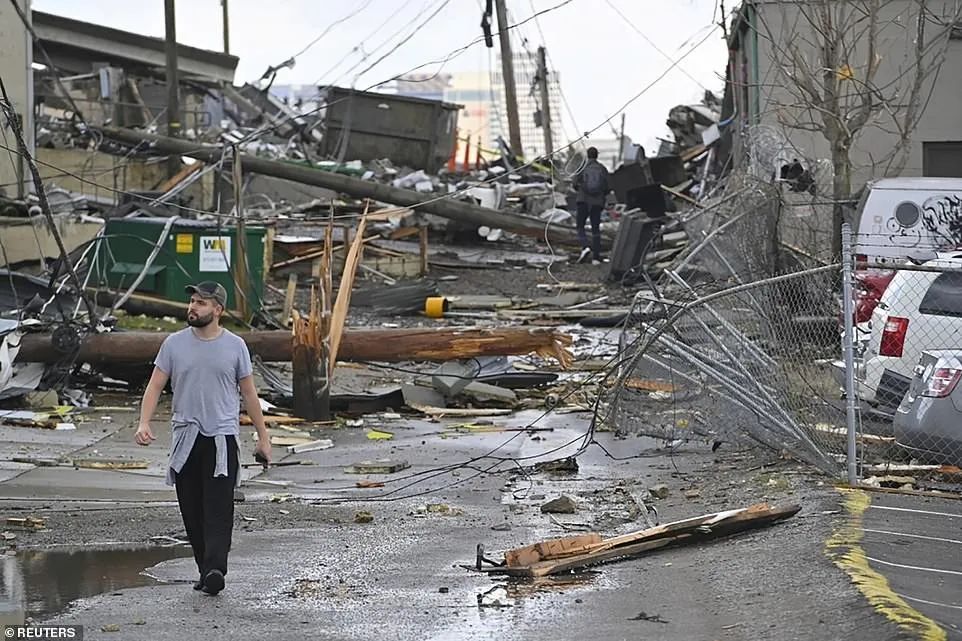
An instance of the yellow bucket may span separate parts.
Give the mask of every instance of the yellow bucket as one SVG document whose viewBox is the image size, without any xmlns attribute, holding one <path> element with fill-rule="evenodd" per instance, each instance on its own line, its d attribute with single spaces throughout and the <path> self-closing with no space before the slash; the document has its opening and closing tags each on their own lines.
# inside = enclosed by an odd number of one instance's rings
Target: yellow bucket
<svg viewBox="0 0 962 641">
<path fill-rule="evenodd" d="M 442 318 L 444 314 L 448 309 L 448 302 L 446 298 L 442 297 L 428 297 L 425 302 L 425 306 L 424 310 L 426 315 L 430 318 Z"/>
</svg>

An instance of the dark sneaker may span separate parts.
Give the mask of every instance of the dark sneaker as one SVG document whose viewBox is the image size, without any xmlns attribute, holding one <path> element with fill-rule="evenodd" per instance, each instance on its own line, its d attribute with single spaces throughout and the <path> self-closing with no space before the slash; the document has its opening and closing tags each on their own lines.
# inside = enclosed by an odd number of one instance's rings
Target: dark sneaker
<svg viewBox="0 0 962 641">
<path fill-rule="evenodd" d="M 225 581 L 223 573 L 219 570 L 215 569 L 208 572 L 204 579 L 202 590 L 204 592 L 211 595 L 216 595 L 225 588 Z"/>
<path fill-rule="evenodd" d="M 583 248 L 577 261 L 579 263 L 583 263 L 591 254 L 591 248 Z"/>
</svg>

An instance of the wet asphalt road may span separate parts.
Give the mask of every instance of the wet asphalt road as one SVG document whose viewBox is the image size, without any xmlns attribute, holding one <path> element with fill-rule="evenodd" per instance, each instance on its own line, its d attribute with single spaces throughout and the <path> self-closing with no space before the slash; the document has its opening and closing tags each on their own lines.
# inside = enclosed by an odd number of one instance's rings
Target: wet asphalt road
<svg viewBox="0 0 962 641">
<path fill-rule="evenodd" d="M 150 569 L 152 574 L 171 583 L 123 590 L 86 599 L 54 621 L 85 624 L 88 639 L 171 640 L 214 634 L 225 638 L 454 640 L 511 639 L 538 641 L 658 638 L 663 640 L 760 639 L 808 640 L 845 639 L 873 641 L 901 638 L 895 629 L 874 612 L 823 554 L 822 546 L 831 529 L 838 497 L 830 488 L 805 488 L 787 495 L 801 499 L 805 507 L 798 517 L 776 527 L 709 544 L 672 550 L 600 568 L 573 581 L 506 581 L 468 571 L 460 565 L 473 562 L 477 542 L 493 552 L 565 534 L 537 509 L 545 497 L 567 492 L 592 509 L 557 518 L 564 522 L 593 522 L 609 497 L 606 490 L 592 489 L 627 480 L 645 484 L 663 480 L 672 486 L 672 495 L 658 505 L 663 522 L 747 502 L 746 496 L 763 497 L 767 491 L 736 479 L 712 486 L 722 474 L 712 456 L 700 452 L 614 463 L 593 448 L 580 457 L 581 471 L 575 478 L 536 477 L 507 485 L 504 476 L 482 476 L 424 497 L 354 505 L 375 515 L 373 524 L 358 525 L 347 519 L 288 530 L 237 533 L 226 591 L 214 599 L 195 592 L 185 583 L 195 575 L 190 559 L 169 560 Z M 394 455 L 410 456 L 414 468 L 481 452 L 505 440 L 505 434 L 439 440 L 423 438 L 422 429 L 395 432 Z M 534 442 L 526 435 L 510 442 L 503 454 L 533 456 L 570 441 L 579 431 L 562 427 Z M 623 453 L 646 446 L 644 439 L 617 441 L 600 434 L 611 451 Z M 419 512 L 425 501 L 448 504 L 462 512 L 451 516 Z M 271 475 L 307 475 L 310 467 L 272 470 Z M 705 497 L 685 500 L 682 489 L 698 484 Z M 100 631 L 110 624 L 120 625 L 121 633 Z M 318 460 L 330 459 L 332 451 L 316 453 Z M 491 530 L 506 522 L 511 530 Z M 335 509 L 319 504 L 319 513 Z M 352 448 L 342 437 L 339 447 Z"/>
<path fill-rule="evenodd" d="M 887 578 L 892 590 L 908 602 L 912 607 L 926 615 L 945 629 L 949 639 L 962 640 L 962 501 L 957 500 L 883 494 L 872 494 L 870 506 L 864 515 L 864 532 L 863 547 L 871 566 Z"/>
<path fill-rule="evenodd" d="M 758 461 L 723 448 L 716 457 L 703 445 L 675 453 L 615 462 L 593 447 L 579 457 L 580 471 L 575 476 L 523 475 L 509 462 L 503 474 L 481 474 L 476 463 L 432 477 L 434 468 L 489 453 L 523 459 L 525 465 L 575 451 L 586 420 L 577 414 L 552 417 L 545 425 L 554 430 L 535 434 L 511 432 L 451 433 L 451 421 L 370 421 L 361 429 L 333 429 L 316 436 L 334 439 L 334 449 L 301 455 L 314 465 L 275 468 L 244 483 L 248 501 L 258 502 L 257 523 L 291 521 L 285 529 L 246 530 L 242 521 L 236 528 L 226 591 L 214 598 L 189 589 L 196 572 L 190 559 L 167 560 L 149 569 L 162 583 L 116 590 L 80 600 L 50 621 L 84 625 L 87 640 L 161 641 L 210 636 L 255 639 L 434 640 L 519 639 L 541 641 L 657 638 L 668 641 L 766 639 L 810 641 L 838 639 L 874 641 L 903 638 L 900 632 L 873 610 L 825 555 L 823 547 L 838 519 L 839 494 L 792 471 L 773 477 L 779 467 L 760 469 Z M 781 525 L 720 541 L 666 551 L 603 567 L 571 581 L 504 581 L 461 568 L 474 561 L 477 542 L 492 553 L 567 534 L 558 523 L 611 535 L 645 527 L 639 518 L 626 514 L 625 489 L 640 489 L 666 482 L 671 496 L 656 504 L 663 522 L 770 499 L 800 501 L 803 512 Z M 161 483 L 169 434 L 162 430 L 153 448 L 132 446 L 133 427 L 113 425 L 88 437 L 81 425 L 81 453 L 147 458 L 149 469 L 124 473 L 63 467 L 14 470 L 0 488 L 6 506 L 26 507 L 40 498 L 52 509 L 82 497 L 100 500 L 97 519 L 58 520 L 61 530 L 44 534 L 44 541 L 101 540 L 144 542 L 150 535 L 170 532 L 173 493 Z M 411 467 L 397 475 L 370 475 L 389 484 L 384 489 L 358 490 L 353 484 L 365 476 L 347 475 L 344 468 L 357 460 L 406 459 Z M 132 519 L 109 501 L 151 501 L 170 512 L 162 529 Z M 623 457 L 650 449 L 654 440 L 597 435 L 612 453 Z M 578 513 L 549 519 L 539 505 L 561 494 L 573 496 L 580 505 Z M 306 497 L 319 501 L 316 505 L 265 502 L 274 494 Z M 365 436 L 370 426 L 393 432 L 391 441 L 372 441 Z M 530 415 L 492 421 L 508 427 L 526 423 Z M 355 511 L 371 512 L 373 523 L 354 523 Z M 448 514 L 426 511 L 427 503 L 452 507 Z"/>
</svg>

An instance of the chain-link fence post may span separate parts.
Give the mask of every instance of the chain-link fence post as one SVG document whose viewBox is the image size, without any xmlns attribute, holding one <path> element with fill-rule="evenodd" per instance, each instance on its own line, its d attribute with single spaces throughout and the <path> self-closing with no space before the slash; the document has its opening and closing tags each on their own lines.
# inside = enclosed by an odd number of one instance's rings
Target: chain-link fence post
<svg viewBox="0 0 962 641">
<path fill-rule="evenodd" d="M 857 402 L 855 380 L 854 345 L 854 317 L 852 235 L 851 226 L 845 222 L 842 226 L 842 307 L 844 322 L 842 345 L 845 371 L 846 416 L 847 438 L 847 480 L 850 485 L 855 485 L 858 479 L 857 464 L 856 429 L 856 406 Z"/>
</svg>

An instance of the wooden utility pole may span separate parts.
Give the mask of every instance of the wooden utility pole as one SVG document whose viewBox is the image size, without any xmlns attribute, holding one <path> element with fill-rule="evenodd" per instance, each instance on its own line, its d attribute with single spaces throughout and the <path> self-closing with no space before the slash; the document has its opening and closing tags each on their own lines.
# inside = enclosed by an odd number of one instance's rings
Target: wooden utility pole
<svg viewBox="0 0 962 641">
<path fill-rule="evenodd" d="M 175 0 L 165 0 L 165 40 L 166 62 L 166 77 L 168 93 L 167 112 L 167 132 L 170 137 L 175 138 L 179 137 L 181 131 L 179 95 L 178 60 L 175 17 Z M 170 178 L 176 175 L 180 168 L 181 162 L 179 156 L 172 154 L 168 160 L 168 170 Z"/>
<path fill-rule="evenodd" d="M 495 0 L 499 30 L 503 80 L 508 123 L 509 123 L 509 140 L 512 152 L 517 156 L 523 156 L 524 152 L 521 140 L 516 86 L 508 20 L 505 0 Z"/>
<path fill-rule="evenodd" d="M 621 115 L 621 122 L 619 138 L 619 148 L 618 157 L 616 161 L 616 167 L 625 162 L 624 151 L 625 153 L 625 129 L 626 115 L 623 111 Z"/>
<path fill-rule="evenodd" d="M 250 289 L 247 255 L 246 223 L 242 199 L 243 189 L 243 177 L 240 150 L 235 145 L 233 157 L 234 207 L 236 218 L 236 249 L 234 271 L 236 276 L 235 297 L 235 302 L 243 320 L 248 321 L 250 308 L 248 296 Z"/>
<path fill-rule="evenodd" d="M 385 362 L 430 361 L 440 362 L 489 356 L 537 353 L 546 358 L 554 358 L 564 365 L 570 364 L 571 355 L 566 351 L 572 344 L 571 337 L 553 328 L 507 327 L 486 328 L 440 328 L 393 329 L 345 329 L 337 356 L 340 361 L 381 361 Z M 97 365 L 151 363 L 168 333 L 160 332 L 130 331 L 88 334 L 81 345 L 74 362 Z M 291 362 L 295 343 L 291 330 L 248 331 L 238 334 L 245 340 L 251 353 L 260 357 L 266 362 Z M 32 333 L 22 336 L 18 362 L 56 362 L 64 357 L 50 334 Z"/>
<path fill-rule="evenodd" d="M 229 17 L 228 0 L 221 0 L 222 8 L 222 15 L 223 25 L 222 29 L 223 33 L 223 49 L 225 54 L 230 54 L 229 29 Z"/>
<path fill-rule="evenodd" d="M 540 88 L 540 92 L 542 123 L 545 147 L 545 157 L 550 159 L 553 155 L 553 143 L 549 89 L 549 80 L 545 47 L 541 46 L 538 50 L 538 66 L 539 64 L 538 76 Z"/>
</svg>

